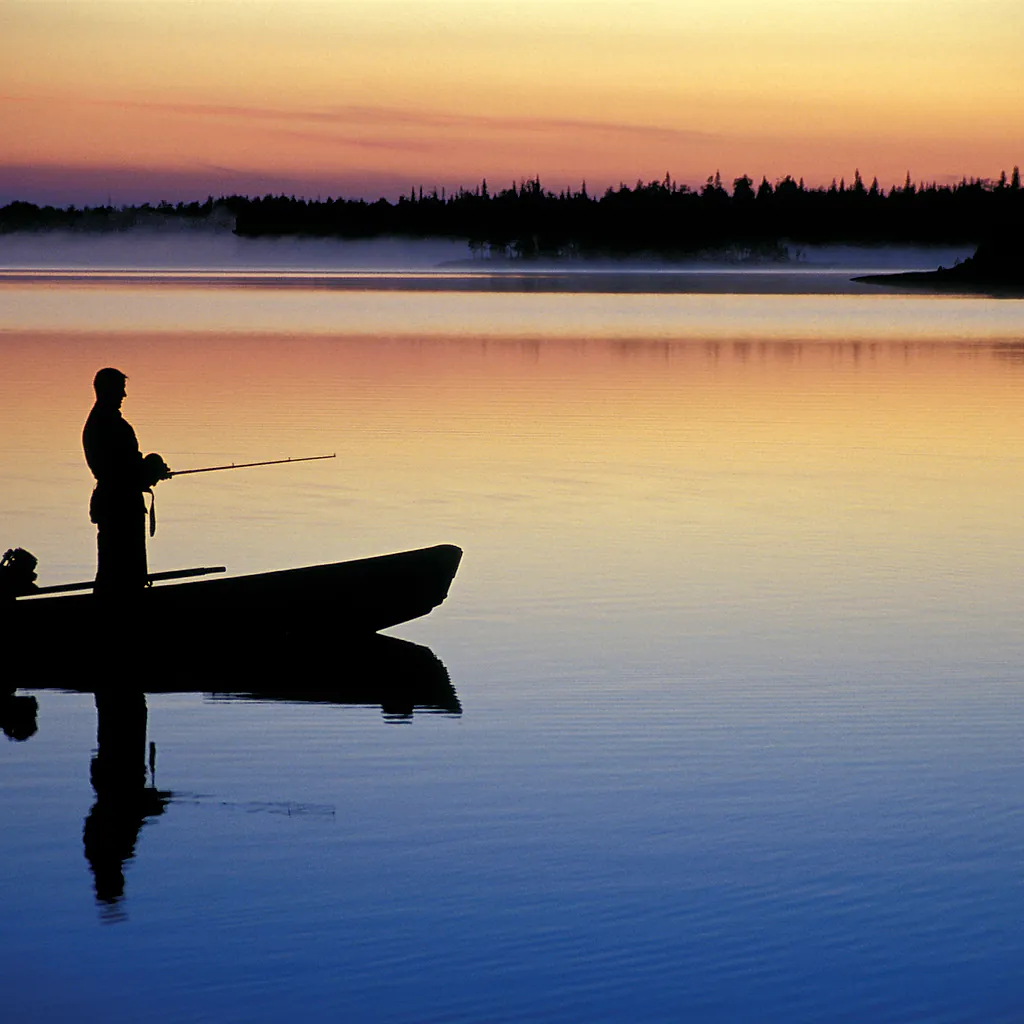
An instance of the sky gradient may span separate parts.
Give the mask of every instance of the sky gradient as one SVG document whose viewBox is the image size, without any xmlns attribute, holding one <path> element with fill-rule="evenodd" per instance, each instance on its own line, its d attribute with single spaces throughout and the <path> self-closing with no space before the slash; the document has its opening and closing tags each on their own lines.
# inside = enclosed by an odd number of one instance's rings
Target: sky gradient
<svg viewBox="0 0 1024 1024">
<path fill-rule="evenodd" d="M 887 186 L 911 173 L 917 181 L 991 176 L 1024 161 L 1024 5 L 1017 0 L 723 0 L 717 3 L 653 0 L 625 5 L 575 0 L 320 0 L 28 0 L 0 0 L 0 202 L 17 197 L 54 201 L 185 199 L 230 191 L 393 196 L 414 186 L 454 188 L 487 178 L 493 187 L 538 174 L 549 188 L 586 182 L 591 189 L 670 175 L 692 186 L 719 169 L 724 177 L 801 175 L 813 186 L 859 170 Z"/>
</svg>

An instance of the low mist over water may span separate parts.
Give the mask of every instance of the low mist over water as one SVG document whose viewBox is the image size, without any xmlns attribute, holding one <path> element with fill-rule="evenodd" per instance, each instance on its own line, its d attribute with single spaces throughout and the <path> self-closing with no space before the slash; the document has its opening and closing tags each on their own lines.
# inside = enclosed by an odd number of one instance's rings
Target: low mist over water
<svg viewBox="0 0 1024 1024">
<path fill-rule="evenodd" d="M 471 254 L 467 243 L 459 241 L 382 238 L 342 242 L 331 239 L 242 239 L 228 230 L 169 228 L 160 231 L 96 232 L 38 231 L 0 235 L 0 269 L 191 270 L 391 270 L 432 269 L 454 261 L 468 259 Z"/>
<path fill-rule="evenodd" d="M 638 256 L 620 259 L 521 259 L 491 258 L 487 248 L 473 248 L 463 240 L 384 237 L 361 240 L 298 238 L 239 238 L 225 225 L 218 230 L 169 224 L 165 229 L 100 232 L 38 231 L 0 234 L 0 272 L 7 270 L 234 270 L 334 272 L 339 271 L 439 271 L 472 268 L 500 271 L 608 271 L 618 269 L 634 272 L 695 268 L 803 270 L 860 273 L 889 270 L 930 270 L 969 257 L 974 246 L 922 246 L 918 247 L 785 244 L 777 250 L 782 262 L 737 251 L 676 260 Z"/>
</svg>

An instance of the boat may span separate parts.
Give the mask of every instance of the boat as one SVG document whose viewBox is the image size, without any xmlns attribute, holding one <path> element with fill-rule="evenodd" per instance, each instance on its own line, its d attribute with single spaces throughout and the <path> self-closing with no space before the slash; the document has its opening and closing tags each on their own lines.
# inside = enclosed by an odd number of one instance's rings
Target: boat
<svg viewBox="0 0 1024 1024">
<path fill-rule="evenodd" d="M 299 642 L 303 637 L 340 638 L 368 635 L 425 615 L 445 600 L 463 554 L 459 547 L 442 545 L 355 560 L 230 577 L 204 578 L 150 586 L 128 601 L 113 605 L 90 592 L 26 595 L 10 600 L 4 610 L 9 635 L 44 659 L 70 646 L 83 653 L 81 645 L 99 641 L 104 652 L 111 653 L 104 641 L 112 638 L 123 644 L 134 636 L 150 664 L 172 649 L 209 650 L 243 644 L 267 648 L 284 643 Z"/>
</svg>

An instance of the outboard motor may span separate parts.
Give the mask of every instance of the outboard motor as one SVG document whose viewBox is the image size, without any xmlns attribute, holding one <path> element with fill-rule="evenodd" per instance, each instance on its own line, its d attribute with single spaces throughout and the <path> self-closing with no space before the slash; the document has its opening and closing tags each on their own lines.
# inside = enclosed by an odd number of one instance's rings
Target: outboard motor
<svg viewBox="0 0 1024 1024">
<path fill-rule="evenodd" d="M 19 548 L 7 550 L 0 560 L 0 609 L 6 606 L 13 606 L 16 597 L 36 592 L 36 573 L 37 559 L 28 551 Z M 19 673 L 11 670 L 12 666 L 9 661 L 0 671 L 0 727 L 12 739 L 26 739 L 34 733 L 35 702 L 32 698 L 32 726 L 22 713 L 29 707 L 24 702 L 29 698 L 17 698 L 13 696 L 18 684 L 17 680 Z M 21 659 L 15 658 L 14 664 L 18 665 Z"/>
<path fill-rule="evenodd" d="M 34 593 L 37 589 L 35 582 L 37 575 L 35 571 L 38 561 L 30 552 L 21 548 L 7 550 L 0 561 L 0 603 L 11 601 L 16 597 Z"/>
</svg>

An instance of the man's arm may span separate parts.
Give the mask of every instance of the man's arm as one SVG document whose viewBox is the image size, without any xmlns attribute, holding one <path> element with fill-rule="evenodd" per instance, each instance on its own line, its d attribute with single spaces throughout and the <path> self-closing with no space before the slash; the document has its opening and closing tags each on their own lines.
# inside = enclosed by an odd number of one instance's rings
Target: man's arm
<svg viewBox="0 0 1024 1024">
<path fill-rule="evenodd" d="M 120 415 L 110 416 L 94 411 L 87 420 L 83 433 L 83 444 L 86 460 L 98 483 L 111 487 L 143 489 L 143 461 L 134 430 Z"/>
</svg>

